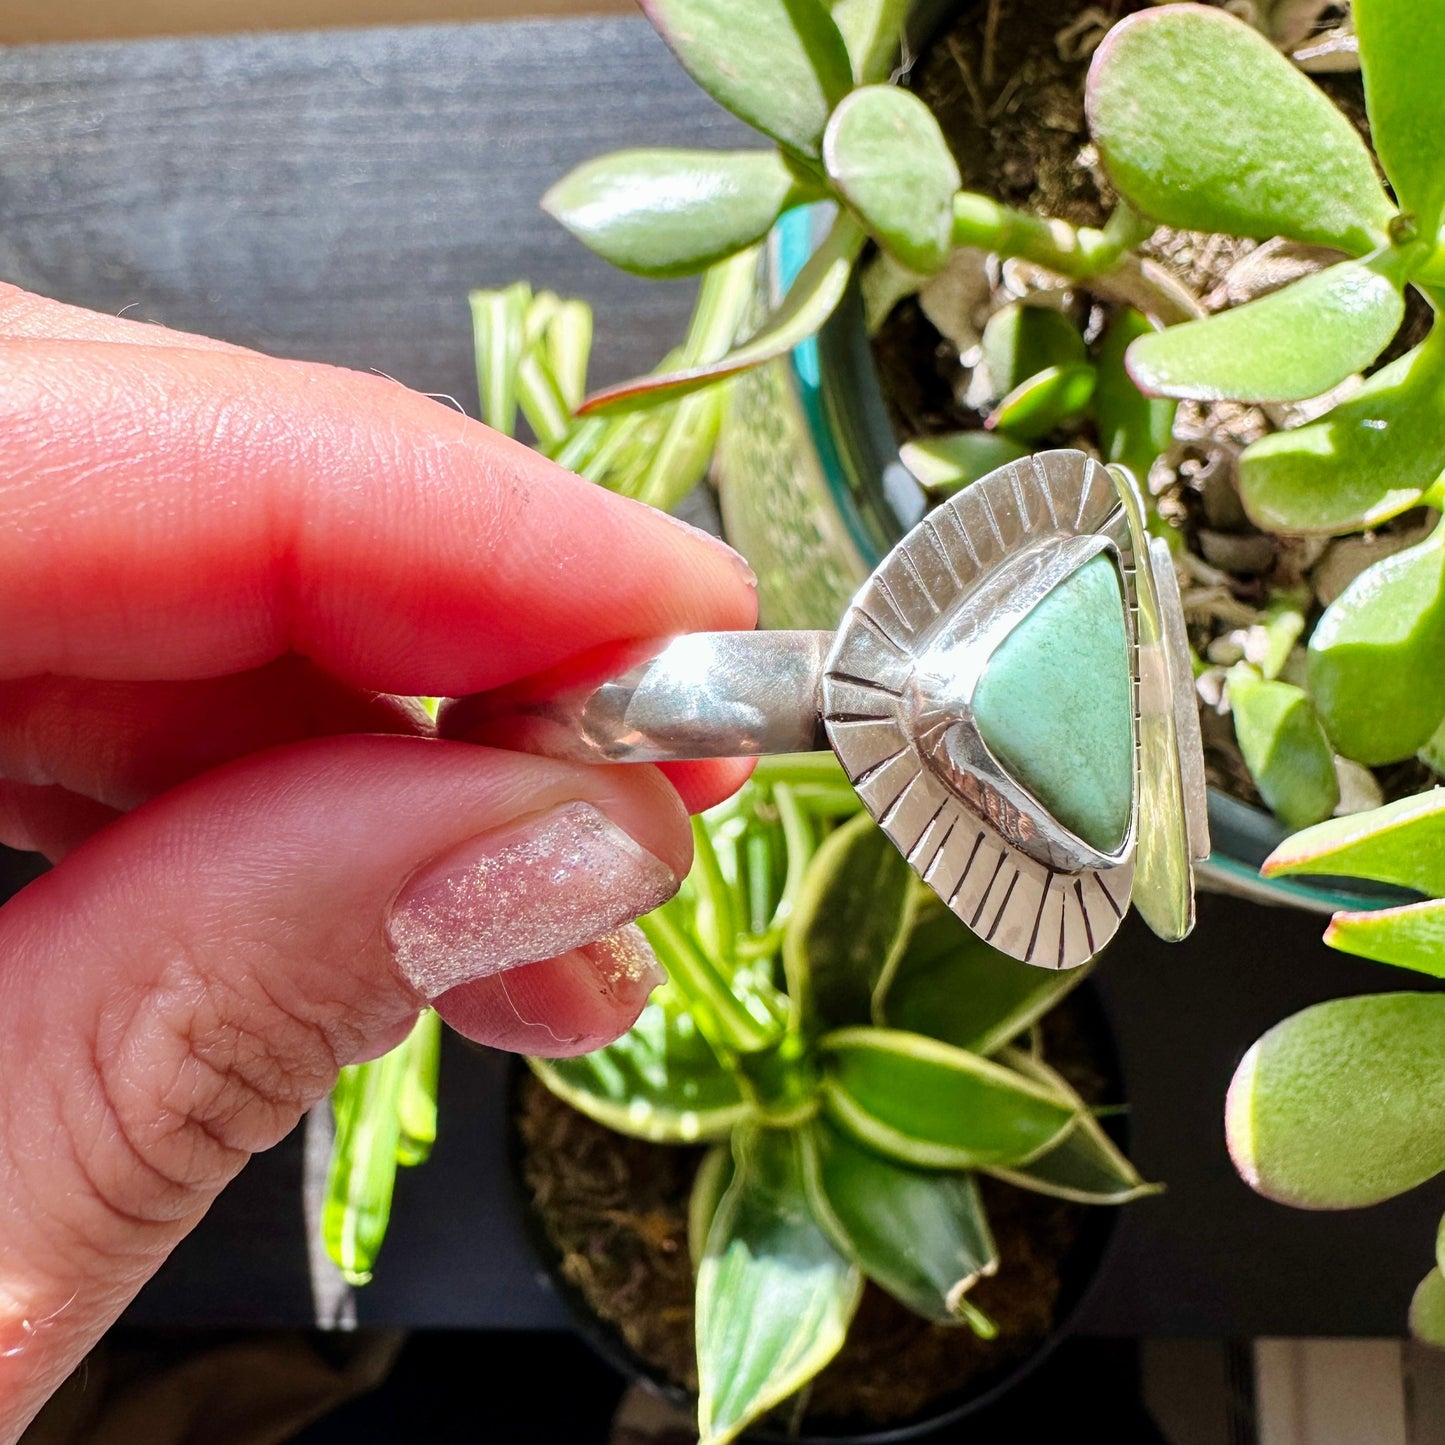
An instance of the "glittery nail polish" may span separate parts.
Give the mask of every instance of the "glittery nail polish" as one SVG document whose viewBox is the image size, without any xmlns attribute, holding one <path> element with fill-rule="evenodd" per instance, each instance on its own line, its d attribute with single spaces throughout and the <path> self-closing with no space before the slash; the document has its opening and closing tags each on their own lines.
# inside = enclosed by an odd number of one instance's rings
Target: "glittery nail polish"
<svg viewBox="0 0 1445 1445">
<path fill-rule="evenodd" d="M 680 882 L 671 869 L 591 804 L 574 801 L 466 841 L 418 871 L 402 889 L 388 916 L 386 934 L 401 973 L 423 996 L 432 999 L 454 987 L 599 941 L 671 897 Z"/>
</svg>

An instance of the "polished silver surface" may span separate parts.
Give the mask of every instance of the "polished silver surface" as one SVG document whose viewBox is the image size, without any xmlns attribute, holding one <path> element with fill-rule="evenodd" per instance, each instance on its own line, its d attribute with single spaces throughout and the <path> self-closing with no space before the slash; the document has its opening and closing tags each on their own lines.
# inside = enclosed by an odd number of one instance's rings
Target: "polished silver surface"
<svg viewBox="0 0 1445 1445">
<path fill-rule="evenodd" d="M 564 690 L 542 699 L 514 702 L 487 717 L 486 741 L 575 762 L 612 763 L 755 756 L 827 749 L 820 717 L 821 664 L 834 635 L 823 631 L 690 633 L 676 638 L 614 678 Z"/>
<path fill-rule="evenodd" d="M 1130 474 L 1075 451 L 1049 451 L 1006 465 L 962 490 L 922 519 L 879 565 L 847 610 L 837 632 L 696 633 L 674 639 L 605 680 L 562 688 L 540 698 L 479 699 L 486 741 L 588 763 L 646 762 L 833 749 L 864 805 L 922 878 L 969 927 L 1006 953 L 1039 966 L 1070 969 L 1089 960 L 1113 937 L 1132 899 L 1162 937 L 1183 938 L 1194 918 L 1192 861 L 1208 855 L 1202 753 L 1179 593 L 1166 545 L 1147 536 L 1143 500 Z M 1091 558 L 1109 556 L 1121 580 L 1132 693 L 1134 772 L 1129 826 L 1117 851 L 1106 854 L 1069 830 L 991 752 L 973 719 L 973 695 L 992 654 L 1029 612 Z"/>
</svg>

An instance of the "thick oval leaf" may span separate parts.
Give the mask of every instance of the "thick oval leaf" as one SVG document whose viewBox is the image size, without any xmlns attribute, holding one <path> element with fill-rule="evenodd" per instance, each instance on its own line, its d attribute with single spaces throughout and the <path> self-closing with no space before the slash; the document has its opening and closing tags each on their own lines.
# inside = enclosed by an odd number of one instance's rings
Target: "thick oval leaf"
<svg viewBox="0 0 1445 1445">
<path fill-rule="evenodd" d="M 1333 1000 L 1302 1011 L 1276 1025 L 1251 1047 L 1233 1078 L 1225 1108 L 1229 1151 L 1242 1177 L 1256 1190 L 1281 1202 L 1307 1208 L 1348 1208 L 1376 1203 L 1414 1187 L 1445 1168 L 1445 1126 L 1439 1107 L 1445 1092 L 1445 994 L 1403 992 Z"/>
<path fill-rule="evenodd" d="M 1171 446 L 1176 404 L 1171 400 L 1145 396 L 1127 372 L 1124 361 L 1127 348 L 1136 339 L 1153 333 L 1154 327 L 1142 313 L 1126 306 L 1118 312 L 1104 337 L 1096 359 L 1097 382 L 1092 403 L 1104 461 L 1124 465 L 1144 486 L 1154 460 Z"/>
<path fill-rule="evenodd" d="M 824 134 L 822 156 L 825 168 L 839 195 L 879 243 L 913 271 L 929 275 L 941 267 L 951 248 L 953 195 L 961 187 L 961 174 L 932 112 L 916 95 L 895 86 L 871 85 L 854 91 L 837 107 Z"/>
<path fill-rule="evenodd" d="M 592 250 L 620 268 L 646 276 L 664 277 L 692 274 L 755 243 L 765 235 L 782 210 L 803 198 L 796 176 L 776 151 L 716 151 L 656 149 L 620 151 L 585 162 L 552 186 L 542 198 L 542 207 Z"/>
<path fill-rule="evenodd" d="M 876 998 L 907 942 L 915 900 L 912 869 L 871 817 L 860 815 L 830 835 L 814 856 L 784 934 L 783 957 L 789 992 L 803 1029 L 810 1034 L 872 1021 Z"/>
<path fill-rule="evenodd" d="M 1043 1086 L 989 1060 L 920 1035 L 885 1029 L 844 1029 L 824 1037 L 818 1045 L 825 1074 L 822 1093 L 825 1111 L 847 1133 L 880 1153 L 920 1168 L 956 1169 L 1025 1163 L 1059 1142 L 1074 1125 L 1076 1116 L 1069 1102 Z"/>
<path fill-rule="evenodd" d="M 1427 743 L 1445 715 L 1445 528 L 1443 524 L 1423 542 L 1384 558 L 1362 572 L 1325 611 L 1311 637 L 1308 650 L 1308 684 L 1322 723 L 1337 749 L 1346 756 L 1371 767 L 1409 758 Z"/>
<path fill-rule="evenodd" d="M 912 0 L 830 0 L 830 12 L 844 38 L 853 63 L 854 77 L 860 85 L 887 80 L 897 63 L 903 44 L 904 26 Z"/>
<path fill-rule="evenodd" d="M 1056 1071 L 1038 1058 L 1010 1049 L 1004 1057 L 1010 1065 L 1072 1099 L 1078 1114 L 1078 1123 L 1060 1144 L 1026 1165 L 988 1170 L 994 1176 L 1024 1189 L 1081 1203 L 1118 1205 L 1162 1191 L 1163 1186 L 1146 1182 L 1102 1128 L 1085 1103 Z"/>
<path fill-rule="evenodd" d="M 1413 1295 L 1409 1310 L 1409 1326 L 1412 1337 L 1421 1342 L 1445 1348 L 1445 1277 L 1438 1266 L 1427 1274 Z"/>
<path fill-rule="evenodd" d="M 530 1059 L 531 1068 L 551 1091 L 588 1116 L 620 1133 L 657 1142 L 686 1143 L 721 1138 L 750 1113 L 738 1083 L 697 1029 L 673 986 L 665 985 L 654 994 L 631 1030 L 613 1043 L 586 1055 L 565 1059 Z"/>
<path fill-rule="evenodd" d="M 995 1274 L 999 1260 L 973 1175 L 919 1170 L 890 1161 L 857 1144 L 828 1123 L 821 1120 L 810 1127 L 804 1139 L 808 1186 L 815 1214 L 825 1224 L 840 1249 L 871 1279 L 922 1317 L 949 1325 L 967 1320 L 964 1295 L 981 1276 Z"/>
<path fill-rule="evenodd" d="M 1323 940 L 1340 951 L 1437 977 L 1445 977 L 1445 900 L 1435 899 L 1415 904 L 1365 912 L 1341 912 L 1335 914 Z"/>
<path fill-rule="evenodd" d="M 853 85 L 852 63 L 842 36 L 821 0 L 750 0 L 742 14 L 735 0 L 639 0 L 640 7 L 695 81 L 726 108 L 773 139 L 804 156 L 817 157 L 828 116 Z"/>
<path fill-rule="evenodd" d="M 1359 54 L 1373 144 L 1403 208 L 1413 213 L 1422 234 L 1434 235 L 1445 203 L 1445 167 L 1441 163 L 1441 138 L 1445 133 L 1445 94 L 1439 82 L 1445 64 L 1445 9 L 1435 4 L 1420 5 L 1417 0 L 1353 0 L 1351 15 L 1359 41 Z"/>
<path fill-rule="evenodd" d="M 1016 390 L 1045 370 L 1064 368 L 1086 361 L 1086 348 L 1078 328 L 1061 312 L 1053 307 L 1015 302 L 1001 308 L 989 318 L 982 335 L 981 349 L 993 395 L 1003 396 Z"/>
<path fill-rule="evenodd" d="M 1026 442 L 1036 441 L 1062 422 L 1083 410 L 1093 395 L 1096 379 L 1095 369 L 1085 362 L 1071 365 L 1047 368 L 1030 378 L 1005 396 L 985 420 L 985 426 Z"/>
<path fill-rule="evenodd" d="M 596 392 L 579 407 L 579 415 L 646 408 L 693 391 L 783 355 L 815 333 L 834 312 L 846 289 L 853 265 L 866 237 L 852 216 L 840 212 L 827 237 L 800 271 L 781 306 L 755 335 L 714 362 L 645 376 Z"/>
<path fill-rule="evenodd" d="M 1209 317 L 1140 336 L 1127 350 L 1128 371 L 1141 389 L 1155 395 L 1189 399 L 1270 402 L 1304 399 L 1322 394 L 1374 360 L 1398 329 L 1405 307 L 1397 286 L 1360 261 L 1346 261 L 1308 276 L 1258 300 Z"/>
<path fill-rule="evenodd" d="M 1307 533 L 1345 533 L 1369 528 L 1414 506 L 1445 468 L 1445 328 L 1436 326 L 1423 344 L 1375 373 L 1360 391 L 1318 421 L 1294 430 L 1271 434 L 1250 445 L 1240 457 L 1239 490 L 1248 515 L 1261 529 Z"/>
<path fill-rule="evenodd" d="M 911 474 L 936 498 L 947 497 L 997 468 L 1028 454 L 1025 446 L 997 433 L 980 430 L 971 430 L 910 441 L 900 448 L 900 458 Z"/>
<path fill-rule="evenodd" d="M 1267 876 L 1298 874 L 1326 875 L 1368 879 L 1414 889 L 1430 895 L 1445 896 L 1445 788 L 1438 788 L 1367 811 L 1323 822 L 1284 841 L 1266 861 L 1260 870 Z"/>
<path fill-rule="evenodd" d="M 1140 211 L 1171 226 L 1266 239 L 1278 234 L 1363 254 L 1385 243 L 1394 209 L 1377 180 L 1371 158 L 1357 131 L 1327 97 L 1254 29 L 1220 10 L 1196 5 L 1171 5 L 1130 16 L 1112 29 L 1094 54 L 1087 83 L 1087 115 L 1102 159 L 1117 189 Z"/>
<path fill-rule="evenodd" d="M 862 1290 L 860 1272 L 841 1254 L 809 1208 L 798 1139 L 792 1132 L 746 1127 L 734 1135 L 734 1178 L 716 1209 L 697 1276 L 696 1305 L 700 1445 L 725 1445 L 773 1406 L 806 1384 L 840 1349 Z"/>
<path fill-rule="evenodd" d="M 931 895 L 921 908 L 883 998 L 881 1021 L 895 1029 L 922 1034 L 978 1055 L 991 1055 L 1022 1033 L 1087 977 L 1089 969 L 1045 970 L 1026 965 L 997 951 L 971 932 L 941 901 Z"/>
<path fill-rule="evenodd" d="M 1264 801 L 1287 828 L 1303 828 L 1330 816 L 1340 799 L 1332 749 L 1307 693 L 1290 683 L 1262 679 L 1252 668 L 1241 665 L 1229 672 L 1229 702 L 1240 752 Z"/>
</svg>

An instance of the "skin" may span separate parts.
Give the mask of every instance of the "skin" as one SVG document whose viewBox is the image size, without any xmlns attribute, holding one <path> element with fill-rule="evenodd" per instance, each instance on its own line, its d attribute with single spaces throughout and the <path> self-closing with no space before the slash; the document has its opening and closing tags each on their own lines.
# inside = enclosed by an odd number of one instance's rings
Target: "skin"
<svg viewBox="0 0 1445 1445">
<path fill-rule="evenodd" d="M 755 602 L 745 568 L 722 547 L 645 508 L 600 491 L 476 423 L 381 378 L 258 356 L 214 341 L 88 313 L 0 286 L 0 843 L 46 853 L 58 866 L 0 908 L 0 1442 L 14 1442 L 30 1417 L 253 1153 L 276 1144 L 329 1089 L 341 1065 L 374 1057 L 402 1039 L 422 1002 L 397 973 L 384 939 L 387 909 L 415 870 L 470 838 L 561 802 L 588 800 L 680 874 L 691 860 L 686 812 L 725 797 L 745 775 L 738 763 L 590 769 L 435 737 L 408 695 L 468 696 L 589 665 L 644 638 L 753 625 Z M 538 1052 L 595 1047 L 628 1028 L 645 1000 L 643 987 L 602 989 L 585 948 L 447 993 L 442 1014 L 477 1041 Z"/>
</svg>

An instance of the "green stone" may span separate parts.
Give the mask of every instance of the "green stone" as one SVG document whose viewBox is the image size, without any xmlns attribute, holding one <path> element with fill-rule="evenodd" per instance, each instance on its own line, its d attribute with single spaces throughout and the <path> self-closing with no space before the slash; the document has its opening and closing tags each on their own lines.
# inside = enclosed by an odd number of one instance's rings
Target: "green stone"
<svg viewBox="0 0 1445 1445">
<path fill-rule="evenodd" d="M 1086 562 L 1025 615 L 989 659 L 974 695 L 974 719 L 985 744 L 1001 764 L 1071 832 L 1104 853 L 1116 852 L 1129 830 L 1134 787 L 1133 706 L 1124 599 L 1119 573 L 1110 557 L 1099 555 Z"/>
</svg>

